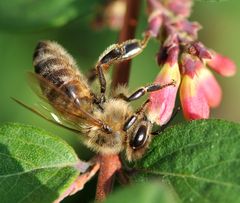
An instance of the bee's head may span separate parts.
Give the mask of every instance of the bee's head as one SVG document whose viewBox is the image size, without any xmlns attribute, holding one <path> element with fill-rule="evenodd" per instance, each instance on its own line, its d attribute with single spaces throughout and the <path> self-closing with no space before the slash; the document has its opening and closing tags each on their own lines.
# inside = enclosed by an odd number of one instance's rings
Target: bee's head
<svg viewBox="0 0 240 203">
<path fill-rule="evenodd" d="M 126 136 L 127 136 L 126 141 L 127 139 L 126 146 L 126 155 L 128 160 L 130 161 L 139 159 L 142 157 L 149 145 L 152 137 L 151 133 L 152 125 L 149 120 L 144 119 L 144 118 L 138 121 L 135 120 L 130 118 L 130 119 L 127 120 L 124 126 L 124 130 L 127 131 Z"/>
</svg>

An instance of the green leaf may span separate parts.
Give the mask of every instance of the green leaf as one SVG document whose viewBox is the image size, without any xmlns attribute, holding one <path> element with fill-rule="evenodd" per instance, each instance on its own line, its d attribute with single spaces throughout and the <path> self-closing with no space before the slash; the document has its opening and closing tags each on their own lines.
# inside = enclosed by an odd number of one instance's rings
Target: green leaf
<svg viewBox="0 0 240 203">
<path fill-rule="evenodd" d="M 26 203 L 30 202 L 39 203 L 37 202 L 45 203 L 52 202 L 69 187 L 74 180 L 75 180 L 79 173 L 76 166 L 79 161 L 72 148 L 66 143 L 59 138 L 48 134 L 46 131 L 26 125 L 20 124 L 7 124 L 0 127 L 0 195 L 1 199 L 0 202 L 5 203 L 13 203 L 22 202 Z"/>
<path fill-rule="evenodd" d="M 155 177 L 159 177 L 166 183 L 170 185 L 175 190 L 182 202 L 197 202 L 202 203 L 206 202 L 219 203 L 229 203 L 240 202 L 240 175 L 239 171 L 240 167 L 240 125 L 222 120 L 201 120 L 191 122 L 187 124 L 178 125 L 168 129 L 162 134 L 155 138 L 147 154 L 140 162 L 136 164 L 136 168 L 140 168 L 144 170 L 134 177 L 137 181 L 141 181 Z"/>
<path fill-rule="evenodd" d="M 155 181 L 150 182 L 133 184 L 133 185 L 126 187 L 116 192 L 109 196 L 105 202 L 106 203 L 123 203 L 121 202 L 128 203 L 135 203 L 133 202 L 142 203 L 174 203 L 178 202 L 174 193 L 168 188 L 164 185 L 159 182 Z"/>
<path fill-rule="evenodd" d="M 6 29 L 6 30 L 21 31 L 37 30 L 54 27 L 58 27 L 63 25 L 79 16 L 83 16 L 90 13 L 90 9 L 94 6 L 94 2 L 90 1 L 78 0 L 43 0 L 39 1 L 27 0 L 13 0 L 9 1 L 0 1 L 0 24 L 1 30 Z"/>
</svg>

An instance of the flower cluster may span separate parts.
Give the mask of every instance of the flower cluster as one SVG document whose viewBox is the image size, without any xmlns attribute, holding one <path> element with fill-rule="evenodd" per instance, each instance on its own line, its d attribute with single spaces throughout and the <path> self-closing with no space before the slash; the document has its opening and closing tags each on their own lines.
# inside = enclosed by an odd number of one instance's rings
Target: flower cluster
<svg viewBox="0 0 240 203">
<path fill-rule="evenodd" d="M 167 87 L 157 92 L 150 93 L 150 103 L 149 110 L 153 116 L 155 121 L 160 125 L 165 124 L 170 118 L 174 109 L 177 92 L 180 88 L 180 100 L 185 118 L 189 120 L 205 118 L 209 118 L 209 111 L 210 107 L 215 107 L 219 105 L 222 95 L 221 88 L 213 75 L 208 68 L 208 67 L 220 74 L 224 76 L 231 76 L 235 74 L 236 70 L 235 64 L 229 59 L 205 47 L 198 39 L 197 33 L 201 26 L 196 22 L 191 22 L 186 19 L 190 16 L 191 6 L 191 0 L 148 0 L 149 25 L 148 32 L 154 37 L 162 41 L 162 44 L 157 55 L 157 62 L 162 68 L 155 81 L 157 83 L 164 84 L 174 80 L 176 81 L 176 85 Z"/>
<path fill-rule="evenodd" d="M 108 1 L 103 1 L 103 3 L 97 9 L 97 13 L 92 23 L 92 27 L 97 30 L 104 28 L 105 26 L 112 30 L 121 30 L 123 26 L 125 11 L 126 13 L 126 0 L 106 0 Z"/>
</svg>

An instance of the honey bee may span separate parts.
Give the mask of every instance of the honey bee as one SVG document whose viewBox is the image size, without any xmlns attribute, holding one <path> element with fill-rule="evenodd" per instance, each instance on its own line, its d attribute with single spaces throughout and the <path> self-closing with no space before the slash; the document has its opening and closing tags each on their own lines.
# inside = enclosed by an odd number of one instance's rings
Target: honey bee
<svg viewBox="0 0 240 203">
<path fill-rule="evenodd" d="M 53 117 L 49 118 L 38 111 L 18 101 L 17 102 L 46 119 L 54 123 L 82 135 L 85 146 L 87 146 L 97 153 L 108 154 L 117 154 L 123 151 L 126 151 L 126 157 L 128 161 L 136 160 L 142 157 L 152 139 L 152 130 L 153 122 L 148 119 L 150 117 L 146 111 L 149 101 L 148 100 L 135 112 L 130 102 L 140 98 L 148 92 L 157 91 L 169 85 L 174 85 L 174 81 L 163 85 L 157 84 L 153 84 L 142 87 L 137 90 L 128 97 L 126 86 L 119 86 L 113 90 L 108 94 L 106 94 L 106 82 L 104 72 L 113 64 L 130 59 L 142 52 L 146 45 L 150 37 L 147 33 L 143 40 L 132 39 L 119 44 L 112 45 L 103 52 L 96 64 L 95 69 L 100 85 L 100 92 L 97 94 L 93 92 L 87 78 L 79 70 L 74 59 L 70 56 L 64 48 L 57 43 L 52 41 L 42 41 L 38 43 L 33 56 L 33 64 L 35 71 L 31 76 L 37 82 L 44 100 L 49 103 L 58 114 L 50 112 Z"/>
</svg>

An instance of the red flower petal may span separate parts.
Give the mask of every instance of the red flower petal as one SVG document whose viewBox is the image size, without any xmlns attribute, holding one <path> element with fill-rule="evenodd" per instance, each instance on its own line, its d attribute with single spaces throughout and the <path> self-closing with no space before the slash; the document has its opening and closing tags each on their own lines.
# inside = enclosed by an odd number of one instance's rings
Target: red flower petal
<svg viewBox="0 0 240 203">
<path fill-rule="evenodd" d="M 201 119 L 210 117 L 209 116 L 209 106 L 206 99 L 204 93 L 203 95 L 203 91 L 198 91 L 198 85 L 197 76 L 196 74 L 193 78 L 189 77 L 191 76 L 185 75 L 182 80 L 182 83 L 180 89 L 180 98 L 184 115 L 186 119 L 191 120 Z"/>
<path fill-rule="evenodd" d="M 217 81 L 213 75 L 207 68 L 203 67 L 202 69 L 201 67 L 197 73 L 197 74 L 199 82 L 199 87 L 198 91 L 202 91 L 204 94 L 210 107 L 216 107 L 220 104 L 222 96 L 222 91 L 220 86 Z"/>
<path fill-rule="evenodd" d="M 234 62 L 228 58 L 216 53 L 213 53 L 213 55 L 212 59 L 207 62 L 207 65 L 217 72 L 218 73 L 224 76 L 233 76 L 236 72 L 236 66 Z"/>
<path fill-rule="evenodd" d="M 151 121 L 156 123 L 160 125 L 166 124 L 171 117 L 173 109 L 174 109 L 176 96 L 177 92 L 180 82 L 180 73 L 179 68 L 177 63 L 175 63 L 175 65 L 171 67 L 167 62 L 163 67 L 156 79 L 154 83 L 165 84 L 172 82 L 172 80 L 176 80 L 176 85 L 174 86 L 169 86 L 162 89 L 158 91 L 154 92 L 151 93 L 149 99 L 150 97 L 150 103 L 148 107 L 148 117 Z"/>
</svg>

